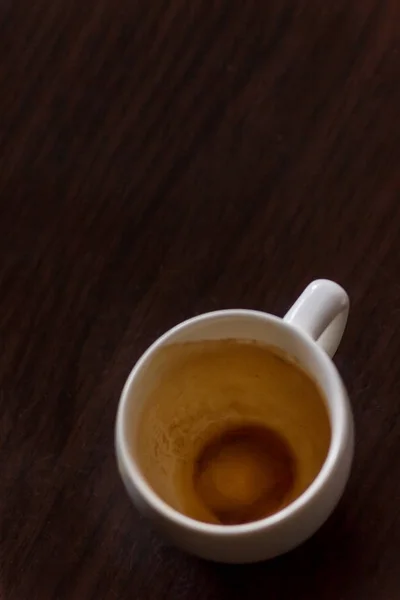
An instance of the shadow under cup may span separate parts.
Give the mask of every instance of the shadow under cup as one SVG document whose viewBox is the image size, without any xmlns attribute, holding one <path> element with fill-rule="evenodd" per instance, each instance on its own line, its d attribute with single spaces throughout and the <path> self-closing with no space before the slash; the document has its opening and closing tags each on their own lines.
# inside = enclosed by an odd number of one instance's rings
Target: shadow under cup
<svg viewBox="0 0 400 600">
<path fill-rule="evenodd" d="M 207 333 L 203 327 L 193 327 L 158 345 L 145 359 L 136 378 L 134 389 L 135 399 L 129 403 L 125 423 L 129 451 L 147 483 L 160 498 L 175 510 L 198 521 L 215 524 L 232 525 L 256 521 L 279 511 L 290 504 L 306 490 L 319 473 L 328 453 L 331 439 L 331 429 L 325 398 L 320 388 L 299 364 L 296 352 L 288 354 L 282 342 L 282 326 L 272 324 L 272 331 L 279 335 L 279 348 L 273 335 L 260 340 L 260 327 L 256 336 L 249 336 L 249 319 L 236 319 L 234 328 L 227 318 Z"/>
</svg>

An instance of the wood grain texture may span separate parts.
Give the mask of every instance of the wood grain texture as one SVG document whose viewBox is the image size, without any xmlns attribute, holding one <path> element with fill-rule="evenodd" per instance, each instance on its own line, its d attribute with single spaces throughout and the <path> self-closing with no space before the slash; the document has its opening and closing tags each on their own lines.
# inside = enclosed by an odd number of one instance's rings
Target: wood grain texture
<svg viewBox="0 0 400 600">
<path fill-rule="evenodd" d="M 233 598 L 356 600 L 396 600 L 400 593 L 398 558 L 400 543 L 400 337 L 400 203 L 400 5 L 397 0 L 276 1 L 126 0 L 0 1 L 0 596 L 1 600 L 131 599 L 207 600 Z M 161 332 L 187 317 L 211 309 L 242 306 L 283 314 L 309 280 L 323 276 L 335 279 L 347 289 L 353 303 L 348 329 L 336 360 L 349 389 L 358 430 L 354 471 L 342 502 L 327 524 L 308 543 L 286 556 L 261 565 L 235 567 L 207 564 L 173 550 L 153 533 L 132 507 L 117 476 L 113 451 L 113 425 L 120 390 L 136 358 Z"/>
</svg>

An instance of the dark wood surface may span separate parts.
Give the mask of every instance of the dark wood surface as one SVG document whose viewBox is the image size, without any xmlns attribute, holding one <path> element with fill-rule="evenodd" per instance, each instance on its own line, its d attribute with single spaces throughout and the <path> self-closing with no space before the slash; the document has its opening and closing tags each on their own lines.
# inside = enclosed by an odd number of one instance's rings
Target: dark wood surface
<svg viewBox="0 0 400 600">
<path fill-rule="evenodd" d="M 242 598 L 353 600 L 400 599 L 400 280 L 400 5 L 397 0 L 278 1 L 124 0 L 1 1 L 0 6 L 0 531 L 0 598 L 5 600 L 68 599 L 203 600 Z M 120 390 L 137 357 L 161 332 L 187 317 L 216 308 L 251 307 L 283 314 L 308 281 L 321 276 L 335 279 L 348 290 L 352 304 L 349 326 L 336 360 L 349 390 L 358 433 L 354 469 L 343 500 L 329 521 L 309 542 L 290 554 L 267 563 L 243 567 L 213 565 L 185 555 L 163 543 L 134 510 L 117 475 L 113 449 L 113 426 Z"/>
</svg>

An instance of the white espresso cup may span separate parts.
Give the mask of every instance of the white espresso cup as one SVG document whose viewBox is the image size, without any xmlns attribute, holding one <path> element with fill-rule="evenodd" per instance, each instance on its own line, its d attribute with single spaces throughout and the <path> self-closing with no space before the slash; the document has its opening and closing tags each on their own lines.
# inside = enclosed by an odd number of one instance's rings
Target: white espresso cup
<svg viewBox="0 0 400 600">
<path fill-rule="evenodd" d="M 127 491 L 137 508 L 152 521 L 154 525 L 176 545 L 189 552 L 209 560 L 237 563 L 253 562 L 271 558 L 292 549 L 311 536 L 329 516 L 340 498 L 348 478 L 353 455 L 353 419 L 346 392 L 338 371 L 331 360 L 340 342 L 347 320 L 349 301 L 346 292 L 337 284 L 328 280 L 318 280 L 308 286 L 283 319 L 263 312 L 239 309 L 218 311 L 199 315 L 172 328 L 153 343 L 136 363 L 128 378 L 121 395 L 116 422 L 115 439 L 118 467 Z M 275 347 L 294 358 L 319 386 L 325 400 L 330 422 L 331 436 L 328 454 L 320 471 L 309 487 L 293 502 L 278 512 L 261 520 L 239 525 L 222 525 L 200 522 L 182 514 L 167 504 L 152 490 L 140 469 L 131 436 L 140 436 L 139 428 L 132 427 L 132 418 L 136 424 L 146 401 L 143 382 L 151 380 L 153 359 L 161 347 L 174 343 L 220 339 L 248 339 Z M 130 423 L 128 441 L 128 419 Z"/>
</svg>

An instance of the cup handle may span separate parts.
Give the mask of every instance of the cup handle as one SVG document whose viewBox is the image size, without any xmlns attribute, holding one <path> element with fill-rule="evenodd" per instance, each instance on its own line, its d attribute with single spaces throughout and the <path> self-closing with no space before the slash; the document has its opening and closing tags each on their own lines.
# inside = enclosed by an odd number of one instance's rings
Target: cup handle
<svg viewBox="0 0 400 600">
<path fill-rule="evenodd" d="M 304 331 L 316 341 L 330 357 L 333 357 L 340 343 L 347 322 L 349 307 L 349 297 L 343 288 L 333 281 L 321 279 L 313 282 L 306 288 L 284 317 L 284 321 Z"/>
</svg>

